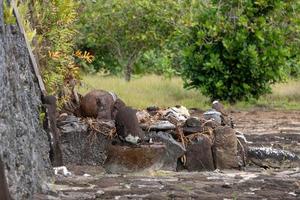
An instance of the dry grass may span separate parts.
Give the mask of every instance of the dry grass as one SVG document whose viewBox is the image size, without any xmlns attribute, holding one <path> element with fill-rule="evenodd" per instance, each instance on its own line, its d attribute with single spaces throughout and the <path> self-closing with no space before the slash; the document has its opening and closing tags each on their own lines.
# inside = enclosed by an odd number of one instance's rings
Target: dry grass
<svg viewBox="0 0 300 200">
<path fill-rule="evenodd" d="M 153 75 L 145 76 L 139 78 L 135 78 L 131 81 L 129 83 L 124 81 L 122 78 L 108 76 L 106 77 L 98 75 L 88 75 L 83 78 L 83 87 L 79 88 L 80 93 L 84 93 L 83 94 L 92 89 L 101 89 L 115 92 L 120 98 L 126 102 L 126 104 L 136 108 L 145 108 L 149 106 L 153 105 L 161 107 L 168 107 L 178 105 L 184 105 L 189 108 L 194 107 L 200 108 L 204 108 L 208 107 L 208 98 L 204 97 L 200 92 L 193 90 L 187 90 L 183 89 L 183 83 L 181 79 L 177 77 L 176 78 L 168 79 L 158 76 Z"/>
<path fill-rule="evenodd" d="M 122 78 L 116 77 L 96 75 L 88 75 L 83 77 L 83 86 L 79 88 L 80 93 L 84 94 L 92 89 L 101 89 L 114 92 L 129 105 L 136 108 L 145 108 L 152 105 L 163 107 L 168 107 L 176 105 L 183 105 L 189 108 L 197 108 L 206 109 L 210 107 L 210 101 L 199 92 L 194 90 L 185 90 L 182 86 L 184 81 L 177 77 L 170 79 L 166 79 L 162 77 L 153 75 L 144 76 L 139 78 L 135 78 L 129 83 L 125 82 Z M 262 107 L 280 109 L 300 109 L 300 80 L 298 81 L 290 81 L 286 83 L 278 84 L 273 87 L 273 93 L 262 97 L 258 100 L 254 100 L 249 102 L 241 102 L 233 106 L 233 108 L 244 109 L 250 109 L 257 106 Z"/>
<path fill-rule="evenodd" d="M 263 96 L 257 100 L 248 102 L 241 102 L 234 106 L 240 108 L 246 108 L 246 109 L 254 107 L 261 107 L 273 109 L 300 109 L 300 80 L 291 80 L 285 83 L 281 83 L 277 84 L 272 87 L 272 94 L 270 94 Z"/>
</svg>

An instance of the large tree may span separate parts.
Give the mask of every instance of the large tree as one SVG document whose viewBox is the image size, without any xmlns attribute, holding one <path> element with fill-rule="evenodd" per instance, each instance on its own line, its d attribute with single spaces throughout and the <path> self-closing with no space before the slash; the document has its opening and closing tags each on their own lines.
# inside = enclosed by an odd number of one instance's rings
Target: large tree
<svg viewBox="0 0 300 200">
<path fill-rule="evenodd" d="M 99 0 L 94 2 L 88 1 L 83 3 L 82 15 L 79 23 L 81 36 L 78 41 L 79 47 L 91 51 L 95 56 L 95 61 L 97 65 L 110 66 L 119 67 L 124 71 L 126 81 L 130 80 L 134 65 L 143 53 L 152 49 L 161 47 L 166 39 L 172 34 L 175 28 L 176 17 L 177 13 L 176 10 L 179 9 L 178 2 L 174 0 L 166 0 L 162 1 L 158 0 Z"/>
<path fill-rule="evenodd" d="M 239 100 L 249 99 L 253 97 L 257 98 L 261 95 L 270 92 L 270 84 L 283 80 L 285 76 L 296 69 L 299 65 L 299 48 L 299 1 L 295 0 L 288 1 L 276 0 L 235 0 L 227 1 L 213 0 L 202 5 L 198 10 L 193 23 L 184 33 L 186 37 L 186 47 L 184 53 L 185 63 L 183 76 L 185 80 L 185 86 L 192 88 L 199 88 L 204 94 L 209 96 L 213 99 L 220 99 L 232 102 Z"/>
</svg>

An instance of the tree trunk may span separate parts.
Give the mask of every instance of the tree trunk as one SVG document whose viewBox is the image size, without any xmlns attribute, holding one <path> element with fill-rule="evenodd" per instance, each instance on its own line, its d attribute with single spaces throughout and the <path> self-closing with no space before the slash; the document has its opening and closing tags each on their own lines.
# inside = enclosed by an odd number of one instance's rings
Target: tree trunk
<svg viewBox="0 0 300 200">
<path fill-rule="evenodd" d="M 125 79 L 128 83 L 131 79 L 132 69 L 132 63 L 128 63 L 125 68 Z"/>
</svg>

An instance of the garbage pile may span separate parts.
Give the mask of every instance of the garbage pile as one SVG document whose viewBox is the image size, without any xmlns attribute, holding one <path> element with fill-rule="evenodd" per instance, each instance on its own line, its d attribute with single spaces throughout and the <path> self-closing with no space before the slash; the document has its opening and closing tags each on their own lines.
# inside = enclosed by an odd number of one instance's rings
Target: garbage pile
<svg viewBox="0 0 300 200">
<path fill-rule="evenodd" d="M 65 164 L 92 165 L 103 165 L 108 172 L 117 173 L 137 172 L 147 170 L 159 170 L 157 169 L 177 171 L 180 170 L 197 171 L 221 169 L 240 169 L 246 165 L 248 148 L 246 139 L 241 132 L 235 131 L 233 121 L 220 102 L 214 101 L 211 109 L 198 116 L 191 116 L 187 108 L 183 106 L 179 106 L 163 109 L 153 106 L 143 110 L 137 110 L 126 106 L 124 102 L 113 93 L 100 90 L 95 90 L 80 98 L 80 102 L 69 104 L 66 112 L 61 114 L 58 120 L 58 126 L 61 132 L 62 157 Z"/>
</svg>

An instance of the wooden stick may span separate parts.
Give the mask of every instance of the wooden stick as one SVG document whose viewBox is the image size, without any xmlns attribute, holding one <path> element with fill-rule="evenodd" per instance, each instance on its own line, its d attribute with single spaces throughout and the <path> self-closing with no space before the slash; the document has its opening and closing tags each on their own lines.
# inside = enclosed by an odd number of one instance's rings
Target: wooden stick
<svg viewBox="0 0 300 200">
<path fill-rule="evenodd" d="M 43 82 L 38 66 L 38 65 L 32 51 L 32 49 L 28 40 L 26 36 L 25 30 L 22 24 L 21 18 L 19 13 L 18 10 L 16 3 L 14 0 L 11 0 L 11 5 L 13 8 L 13 9 L 19 28 L 25 39 L 26 45 L 30 56 L 30 60 L 33 67 L 34 72 L 36 77 L 37 78 L 39 87 L 42 93 L 42 96 L 46 96 L 47 94 L 44 83 Z"/>
</svg>

